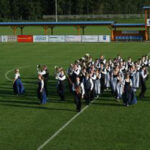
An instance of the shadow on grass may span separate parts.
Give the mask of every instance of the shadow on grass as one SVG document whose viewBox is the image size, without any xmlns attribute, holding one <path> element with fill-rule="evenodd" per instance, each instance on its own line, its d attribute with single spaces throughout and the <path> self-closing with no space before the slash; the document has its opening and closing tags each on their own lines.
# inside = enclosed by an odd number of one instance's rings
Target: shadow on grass
<svg viewBox="0 0 150 150">
<path fill-rule="evenodd" d="M 23 105 L 15 104 L 11 104 L 5 103 L 7 104 L 3 103 L 0 103 L 0 105 L 14 107 L 22 108 L 33 109 L 39 109 L 46 110 L 59 111 L 66 111 L 75 112 L 75 110 L 64 108 L 54 108 L 53 106 L 53 108 L 40 105 L 40 104 L 37 106 Z"/>
<path fill-rule="evenodd" d="M 119 107 L 120 106 L 125 106 L 123 104 L 119 104 L 111 103 L 93 103 L 93 105 L 97 105 L 108 106 L 115 106 Z"/>
</svg>

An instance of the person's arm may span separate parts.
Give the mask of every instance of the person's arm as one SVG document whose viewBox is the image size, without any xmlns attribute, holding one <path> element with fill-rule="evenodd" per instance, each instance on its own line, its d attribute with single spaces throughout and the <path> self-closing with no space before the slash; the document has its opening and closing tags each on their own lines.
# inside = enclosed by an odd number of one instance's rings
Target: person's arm
<svg viewBox="0 0 150 150">
<path fill-rule="evenodd" d="M 99 74 L 99 79 L 101 79 L 101 74 Z"/>
<path fill-rule="evenodd" d="M 91 87 L 91 92 L 94 86 L 92 79 L 90 79 Z"/>
<path fill-rule="evenodd" d="M 141 74 L 143 79 L 145 79 L 146 78 L 148 74 L 144 74 L 144 71 L 142 71 Z"/>
<path fill-rule="evenodd" d="M 130 78 L 130 86 L 132 87 L 133 86 L 132 81 Z"/>
<path fill-rule="evenodd" d="M 83 99 L 85 93 L 84 84 L 82 82 L 81 84 L 82 96 Z"/>
<path fill-rule="evenodd" d="M 58 75 L 58 80 L 63 81 L 67 78 L 66 77 L 65 75 L 61 77 L 59 76 Z"/>
<path fill-rule="evenodd" d="M 81 74 L 80 73 L 80 70 L 78 69 L 73 71 L 75 72 L 74 73 L 77 75 Z"/>
<path fill-rule="evenodd" d="M 75 91 L 75 86 L 76 85 L 72 84 L 72 91 L 76 92 Z"/>
<path fill-rule="evenodd" d="M 46 71 L 44 69 L 43 71 L 39 71 L 38 74 L 42 75 L 42 76 L 46 74 Z"/>
<path fill-rule="evenodd" d="M 106 69 L 103 70 L 105 71 L 102 71 L 103 74 L 106 74 Z"/>
<path fill-rule="evenodd" d="M 95 75 L 91 77 L 93 80 L 96 80 L 96 75 Z"/>
<path fill-rule="evenodd" d="M 59 74 L 57 72 L 55 78 L 57 81 L 58 79 Z"/>
<path fill-rule="evenodd" d="M 45 81 L 41 80 L 41 87 L 40 92 L 42 92 L 44 88 L 44 82 Z"/>
<path fill-rule="evenodd" d="M 20 75 L 21 74 L 16 73 L 14 78 L 13 83 L 17 80 Z"/>
</svg>

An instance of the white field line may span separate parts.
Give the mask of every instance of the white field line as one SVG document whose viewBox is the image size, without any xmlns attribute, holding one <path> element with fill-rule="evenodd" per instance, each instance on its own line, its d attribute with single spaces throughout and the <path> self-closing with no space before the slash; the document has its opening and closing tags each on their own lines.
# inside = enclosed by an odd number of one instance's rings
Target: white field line
<svg viewBox="0 0 150 150">
<path fill-rule="evenodd" d="M 41 145 L 37 148 L 37 150 L 41 150 L 50 142 L 63 130 L 74 120 L 82 113 L 90 106 L 88 105 L 86 105 L 82 110 L 75 115 L 68 121 L 60 128 L 51 136 Z M 96 100 L 94 100 L 90 103 L 92 103 Z"/>
<path fill-rule="evenodd" d="M 6 80 L 11 81 L 13 81 L 13 79 L 11 79 L 8 77 L 9 73 L 13 72 L 16 68 L 22 69 L 23 68 L 27 68 L 31 66 L 20 66 L 22 67 L 17 67 L 14 69 L 8 70 L 5 74 L 5 76 Z"/>
</svg>

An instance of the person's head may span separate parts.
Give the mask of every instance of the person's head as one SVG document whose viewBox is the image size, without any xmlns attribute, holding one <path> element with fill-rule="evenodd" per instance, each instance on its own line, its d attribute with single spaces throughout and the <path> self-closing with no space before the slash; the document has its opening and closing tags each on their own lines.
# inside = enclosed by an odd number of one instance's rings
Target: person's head
<svg viewBox="0 0 150 150">
<path fill-rule="evenodd" d="M 64 75 L 64 71 L 65 70 L 61 69 L 61 75 Z"/>
<path fill-rule="evenodd" d="M 45 64 L 43 67 L 43 70 L 47 70 L 47 66 Z"/>
<path fill-rule="evenodd" d="M 146 68 L 145 65 L 144 67 L 143 65 L 142 70 L 144 70 L 145 72 Z"/>
<path fill-rule="evenodd" d="M 89 78 L 89 73 L 86 73 L 86 78 Z"/>
<path fill-rule="evenodd" d="M 78 82 L 80 82 L 80 78 L 78 77 L 76 77 L 76 82 L 80 83 Z"/>
<path fill-rule="evenodd" d="M 131 62 L 132 61 L 131 57 L 128 57 L 128 62 Z"/>
<path fill-rule="evenodd" d="M 76 70 L 78 69 L 78 68 L 76 64 L 74 66 L 75 71 Z"/>
<path fill-rule="evenodd" d="M 146 57 L 146 60 L 150 59 L 149 58 L 147 54 L 145 57 Z"/>
<path fill-rule="evenodd" d="M 19 68 L 15 69 L 15 73 L 19 73 L 19 69 L 17 69 Z"/>
<path fill-rule="evenodd" d="M 121 57 L 118 53 L 117 58 L 117 59 L 121 59 Z"/>
<path fill-rule="evenodd" d="M 130 75 L 128 71 L 126 74 L 126 79 L 129 79 L 130 77 Z"/>
<path fill-rule="evenodd" d="M 103 68 L 104 66 L 103 62 L 102 64 L 101 62 L 100 67 Z"/>
</svg>

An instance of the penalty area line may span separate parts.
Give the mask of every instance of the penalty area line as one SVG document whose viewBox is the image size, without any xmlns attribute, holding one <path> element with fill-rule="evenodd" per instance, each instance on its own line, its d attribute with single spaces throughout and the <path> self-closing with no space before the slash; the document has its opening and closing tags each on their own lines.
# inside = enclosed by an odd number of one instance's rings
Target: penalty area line
<svg viewBox="0 0 150 150">
<path fill-rule="evenodd" d="M 15 69 L 10 69 L 12 70 L 8 70 L 5 74 L 5 79 L 9 81 L 13 81 L 13 79 L 11 79 L 8 77 L 9 73 L 13 72 Z M 20 69 L 24 68 L 27 68 L 31 66 L 22 66 L 20 67 L 15 67 Z"/>
<path fill-rule="evenodd" d="M 82 113 L 90 106 L 88 105 L 86 105 L 82 110 L 75 115 L 68 121 L 60 128 L 51 136 L 41 145 L 37 148 L 37 150 L 41 150 L 50 142 L 63 130 L 74 120 Z M 95 100 L 94 100 L 90 103 L 92 104 Z"/>
</svg>

